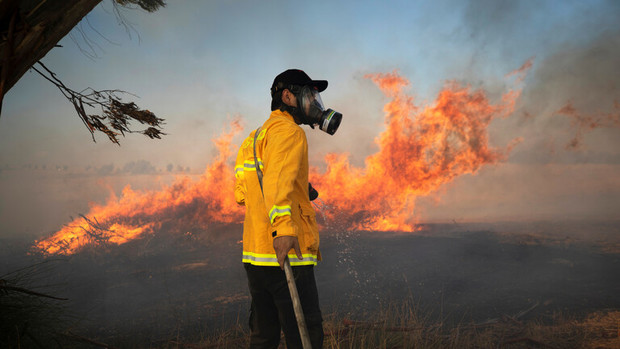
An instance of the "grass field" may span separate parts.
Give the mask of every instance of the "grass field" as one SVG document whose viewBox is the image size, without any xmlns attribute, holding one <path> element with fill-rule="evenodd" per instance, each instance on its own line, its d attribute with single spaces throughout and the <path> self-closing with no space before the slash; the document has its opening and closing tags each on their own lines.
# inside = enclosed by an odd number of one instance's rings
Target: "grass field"
<svg viewBox="0 0 620 349">
<path fill-rule="evenodd" d="M 451 348 L 556 348 L 613 349 L 620 348 L 620 311 L 614 310 L 596 312 L 579 319 L 567 314 L 554 314 L 550 317 L 522 320 L 514 316 L 506 315 L 480 323 L 465 323 L 454 326 L 449 326 L 441 322 L 433 322 L 417 311 L 415 306 L 408 301 L 385 310 L 373 317 L 373 321 L 353 321 L 336 314 L 328 315 L 324 327 L 326 333 L 324 347 L 330 349 L 379 348 L 434 348 L 438 349 Z M 197 343 L 186 343 L 171 341 L 165 347 L 172 348 L 184 347 L 191 348 L 247 348 L 249 333 L 243 325 L 238 325 Z M 279 347 L 284 348 L 284 338 Z"/>
</svg>

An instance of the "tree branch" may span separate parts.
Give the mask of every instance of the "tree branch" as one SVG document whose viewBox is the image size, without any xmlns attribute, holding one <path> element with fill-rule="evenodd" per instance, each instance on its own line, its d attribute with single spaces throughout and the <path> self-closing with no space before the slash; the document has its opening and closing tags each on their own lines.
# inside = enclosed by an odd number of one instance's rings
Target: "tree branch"
<svg viewBox="0 0 620 349">
<path fill-rule="evenodd" d="M 161 127 L 164 123 L 164 119 L 159 118 L 149 110 L 142 110 L 133 102 L 123 103 L 118 94 L 131 94 L 121 90 L 96 90 L 88 88 L 78 92 L 68 87 L 48 68 L 41 61 L 36 62 L 42 69 L 33 66 L 32 69 L 58 88 L 61 92 L 72 104 L 78 115 L 90 133 L 95 142 L 94 131 L 105 133 L 111 141 L 120 146 L 118 136 L 127 133 L 140 133 L 152 139 L 159 139 L 166 134 L 161 131 Z M 150 126 L 142 130 L 133 130 L 130 125 L 132 120 Z M 85 106 L 92 108 L 100 107 L 100 115 L 87 113 Z"/>
</svg>

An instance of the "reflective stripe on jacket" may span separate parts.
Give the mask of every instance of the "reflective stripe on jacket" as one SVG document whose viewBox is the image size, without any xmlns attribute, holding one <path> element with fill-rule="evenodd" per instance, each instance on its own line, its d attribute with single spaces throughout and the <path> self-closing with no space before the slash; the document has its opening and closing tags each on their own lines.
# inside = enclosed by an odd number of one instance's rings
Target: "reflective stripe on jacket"
<svg viewBox="0 0 620 349">
<path fill-rule="evenodd" d="M 277 110 L 272 112 L 269 118 L 263 125 L 257 138 L 256 151 L 258 165 L 263 172 L 263 182 L 264 198 L 259 184 L 254 157 L 254 137 L 256 131 L 252 131 L 242 144 L 239 150 L 235 166 L 235 198 L 237 203 L 246 207 L 243 237 L 243 262 L 261 266 L 279 266 L 273 246 L 273 238 L 279 236 L 297 236 L 304 259 L 298 260 L 293 250 L 289 252 L 290 265 L 315 265 L 320 258 L 318 229 L 315 218 L 315 212 L 309 200 L 308 189 L 308 159 L 307 140 L 304 130 L 295 123 L 291 115 L 286 112 Z"/>
</svg>

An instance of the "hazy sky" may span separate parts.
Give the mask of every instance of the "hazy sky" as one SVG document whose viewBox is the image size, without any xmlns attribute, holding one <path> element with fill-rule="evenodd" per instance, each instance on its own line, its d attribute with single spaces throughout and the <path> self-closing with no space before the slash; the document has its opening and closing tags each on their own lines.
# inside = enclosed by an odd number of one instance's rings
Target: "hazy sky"
<svg viewBox="0 0 620 349">
<path fill-rule="evenodd" d="M 329 87 L 322 95 L 325 104 L 345 114 L 343 123 L 335 138 L 308 131 L 313 165 L 319 166 L 326 151 L 349 152 L 354 163 L 362 166 L 364 158 L 376 150 L 373 140 L 382 129 L 384 96 L 364 75 L 396 71 L 411 82 L 409 92 L 421 106 L 430 104 L 448 79 L 485 89 L 495 99 L 508 88 L 506 75 L 533 57 L 533 64 L 523 83 L 523 92 L 513 115 L 490 125 L 491 145 L 503 147 L 515 138 L 523 137 L 504 163 L 485 168 L 473 176 L 462 176 L 431 197 L 420 199 L 422 220 L 484 220 L 589 218 L 620 219 L 620 69 L 620 1 L 294 1 L 170 1 L 165 8 L 151 14 L 135 9 L 121 12 L 131 28 L 120 25 L 109 0 L 105 0 L 42 60 L 68 85 L 77 90 L 86 88 L 126 90 L 138 96 L 135 103 L 166 119 L 164 139 L 152 141 L 141 135 L 127 136 L 118 148 L 99 133 L 95 144 L 71 107 L 55 87 L 30 70 L 6 95 L 0 120 L 0 235 L 24 234 L 36 236 L 54 231 L 76 214 L 86 212 L 89 202 L 100 202 L 125 184 L 152 189 L 172 179 L 168 174 L 201 173 L 215 154 L 211 141 L 234 117 L 241 117 L 249 133 L 269 115 L 269 88 L 275 75 L 288 68 L 303 68 L 312 78 L 329 80 Z M 575 119 L 556 113 L 569 103 L 579 115 L 592 117 L 597 129 L 583 131 L 576 147 L 566 147 L 579 133 Z"/>
</svg>

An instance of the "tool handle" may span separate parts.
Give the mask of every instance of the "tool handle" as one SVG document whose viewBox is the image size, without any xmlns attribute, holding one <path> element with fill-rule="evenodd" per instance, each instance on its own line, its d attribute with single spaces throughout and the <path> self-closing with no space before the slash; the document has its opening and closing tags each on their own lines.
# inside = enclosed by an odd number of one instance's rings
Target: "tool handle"
<svg viewBox="0 0 620 349">
<path fill-rule="evenodd" d="M 312 349 L 311 344 L 309 336 L 307 329 L 304 315 L 294 277 L 291 265 L 287 256 L 284 262 L 284 268 L 286 276 L 288 286 L 292 301 L 297 322 L 299 330 L 302 343 L 303 349 Z"/>
</svg>

